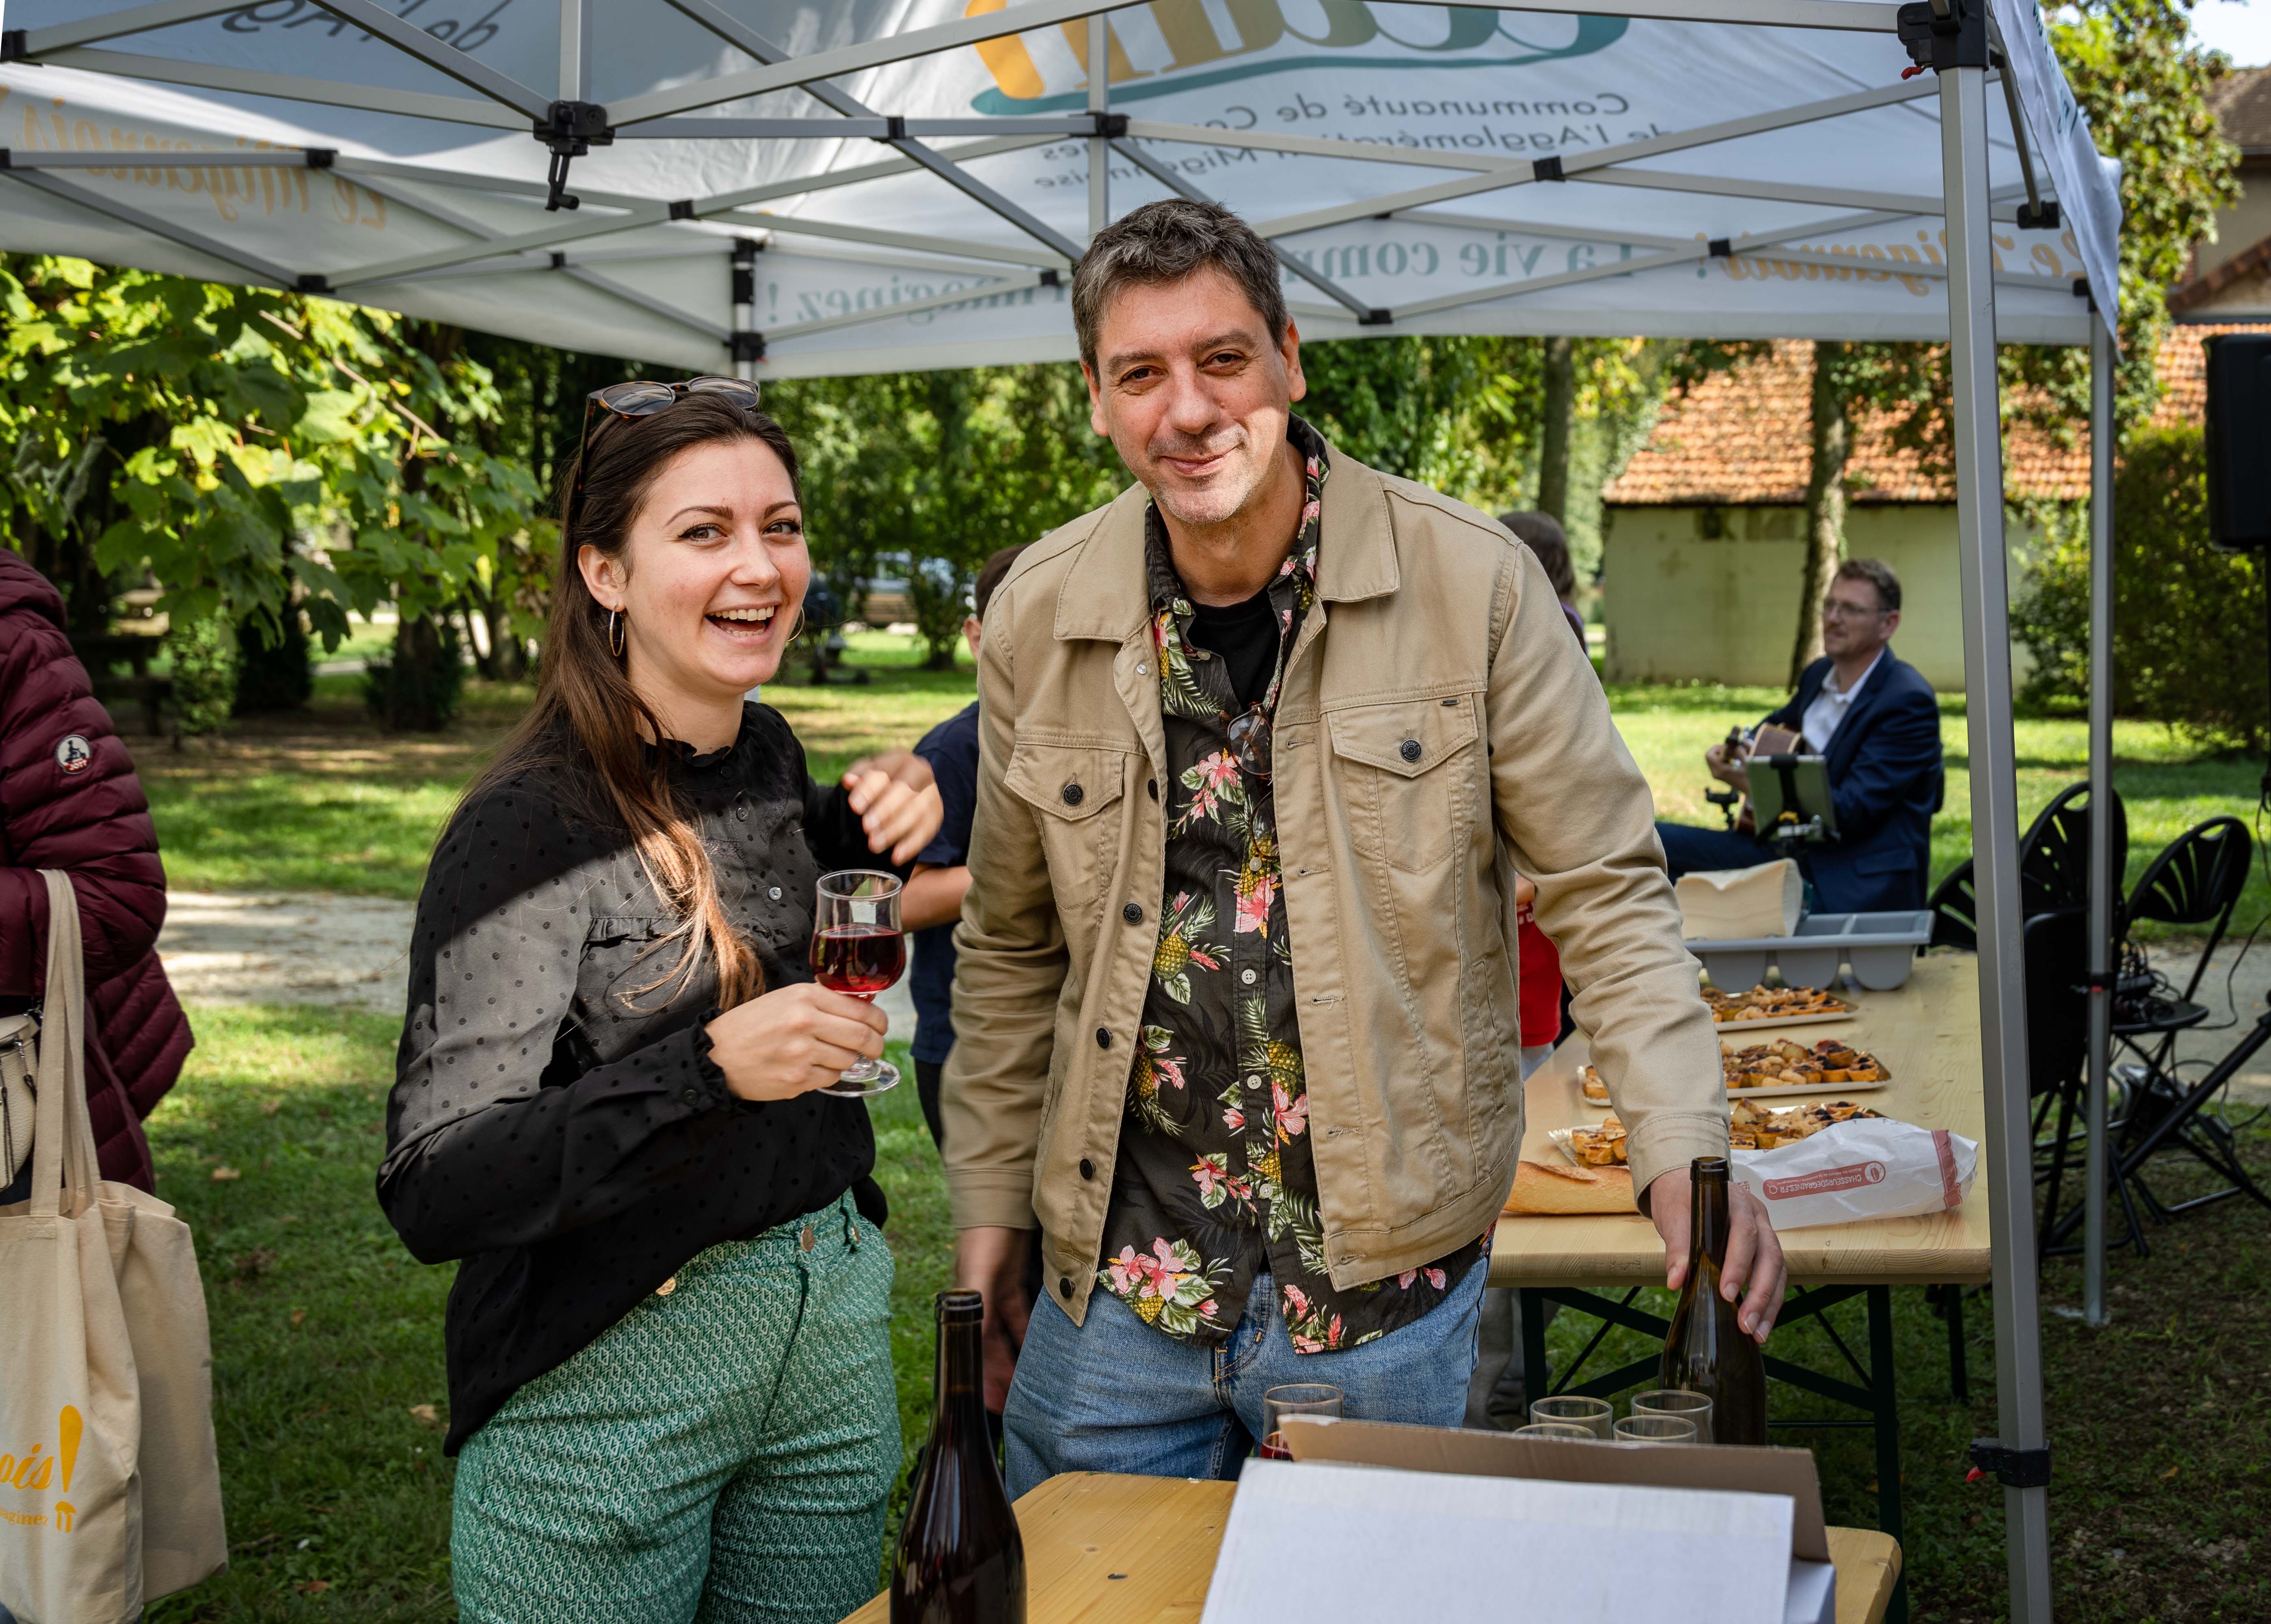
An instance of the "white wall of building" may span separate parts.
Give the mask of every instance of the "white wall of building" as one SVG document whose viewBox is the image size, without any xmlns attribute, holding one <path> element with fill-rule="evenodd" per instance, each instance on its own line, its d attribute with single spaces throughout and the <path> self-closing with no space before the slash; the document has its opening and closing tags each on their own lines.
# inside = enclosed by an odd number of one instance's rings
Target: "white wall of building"
<svg viewBox="0 0 2271 1624">
<path fill-rule="evenodd" d="M 1611 508 L 1604 516 L 1603 609 L 1606 629 L 1605 675 L 1612 682 L 1710 681 L 1732 684 L 1780 686 L 1785 682 L 1795 636 L 1803 557 L 1803 510 L 1798 506 L 1639 507 Z M 1904 612 L 1893 648 L 1943 693 L 1964 689 L 1955 515 L 1952 504 L 1903 504 L 1849 506 L 1846 517 L 1846 555 L 1883 558 L 1902 581 Z M 2014 554 L 2022 554 L 2032 537 L 2014 523 L 2009 538 Z M 2014 679 L 2022 682 L 2029 665 L 2024 649 L 2013 649 Z"/>
</svg>

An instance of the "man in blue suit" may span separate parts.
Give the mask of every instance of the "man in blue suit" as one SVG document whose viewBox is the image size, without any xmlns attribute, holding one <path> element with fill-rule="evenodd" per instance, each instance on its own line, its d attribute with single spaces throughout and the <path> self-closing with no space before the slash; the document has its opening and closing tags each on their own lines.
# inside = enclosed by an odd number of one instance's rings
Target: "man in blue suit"
<svg viewBox="0 0 2271 1624">
<path fill-rule="evenodd" d="M 1822 913 L 1867 912 L 1924 907 L 1928 877 L 1930 821 L 1943 792 L 1940 719 L 1932 687 L 1888 648 L 1900 621 L 1901 587 L 1894 572 L 1879 559 L 1853 559 L 1838 568 L 1822 607 L 1824 657 L 1806 667 L 1793 698 L 1765 722 L 1801 732 L 1805 751 L 1825 756 L 1839 838 L 1795 848 Z M 1671 875 L 1753 866 L 1779 854 L 1766 843 L 1744 833 L 1658 822 Z M 1721 743 L 1706 753 L 1706 765 L 1715 778 L 1748 793 L 1745 765 Z"/>
</svg>

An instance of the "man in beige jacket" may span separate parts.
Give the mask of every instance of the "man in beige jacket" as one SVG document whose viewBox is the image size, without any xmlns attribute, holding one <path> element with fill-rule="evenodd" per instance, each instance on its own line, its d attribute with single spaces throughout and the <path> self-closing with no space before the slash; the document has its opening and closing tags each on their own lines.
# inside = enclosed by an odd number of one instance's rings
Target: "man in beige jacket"
<svg viewBox="0 0 2271 1624">
<path fill-rule="evenodd" d="M 992 600 L 980 663 L 980 769 L 943 1105 L 961 1280 L 989 1299 L 989 1408 L 1004 1397 L 1011 1492 L 1068 1469 L 1234 1477 L 1272 1385 L 1329 1382 L 1363 1418 L 1456 1424 L 1463 1412 L 1491 1228 L 1512 1182 L 1523 1131 L 1511 887 L 1527 875 L 1628 1137 L 1635 1189 L 1665 1242 L 1670 1284 L 1686 1270 L 1690 1158 L 1727 1152 L 1718 1049 L 1664 872 L 1649 793 L 1541 570 L 1508 532 L 1474 510 L 1339 455 L 1290 410 L 1306 388 L 1270 250 L 1227 211 L 1174 199 L 1142 207 L 1098 235 L 1076 272 L 1072 301 L 1094 416 L 1140 484 L 1029 548 Z M 1781 1303 L 1784 1270 L 1770 1228 L 1739 1188 L 1726 1273 L 1747 1330 L 1763 1341 Z M 1024 1236 L 1039 1219 L 1045 1303 L 1024 1300 Z"/>
</svg>

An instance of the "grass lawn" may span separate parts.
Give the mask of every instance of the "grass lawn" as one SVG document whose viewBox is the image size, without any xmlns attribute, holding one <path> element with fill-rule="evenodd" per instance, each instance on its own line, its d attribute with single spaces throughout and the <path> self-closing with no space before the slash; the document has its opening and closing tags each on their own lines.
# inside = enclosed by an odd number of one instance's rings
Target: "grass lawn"
<svg viewBox="0 0 2271 1624">
<path fill-rule="evenodd" d="M 446 1620 L 449 1465 L 437 1453 L 446 1412 L 440 1330 L 450 1272 L 409 1261 L 371 1197 L 397 1024 L 386 1018 L 321 1009 L 197 1010 L 200 1048 L 150 1125 L 164 1194 L 195 1225 L 212 1309 L 218 1416 L 235 1557 L 231 1574 L 151 1609 L 152 1624 L 210 1620 Z M 2046 1397 L 2059 1465 L 2052 1510 L 2061 1606 L 2069 1615 L 2120 1621 L 2271 1618 L 2261 1530 L 2271 1513 L 2271 1430 L 2254 1396 L 2271 1382 L 2271 1303 L 2260 1286 L 2268 1249 L 2260 1212 L 2226 1205 L 2188 1218 L 2149 1263 L 2116 1256 L 2111 1330 L 2045 1320 Z M 323 678 L 307 711 L 249 722 L 213 748 L 175 754 L 137 744 L 172 883 L 179 889 L 300 890 L 414 898 L 435 835 L 458 793 L 527 703 L 528 689 L 472 683 L 460 722 L 440 736 L 384 735 L 362 713 L 358 677 Z M 1971 1403 L 1950 1402 L 1945 1328 L 1915 1289 L 1895 1292 L 1910 1571 L 1917 1618 L 1984 1623 L 2005 1612 L 2000 1495 L 1962 1484 L 1966 1441 L 1995 1430 L 1991 1315 L 1983 1299 L 1969 1304 Z M 937 1166 L 910 1088 L 874 1105 L 898 1268 L 893 1331 L 904 1434 L 919 1442 L 927 1423 L 932 1347 L 930 1295 L 947 1283 L 951 1234 Z M 907 743 L 970 700 L 972 672 L 924 673 L 913 639 L 875 633 L 853 639 L 866 687 L 771 689 L 825 777 L 860 753 Z M 1612 689 L 1617 719 L 1668 816 L 1716 824 L 1699 756 L 1708 745 L 1780 701 L 1769 689 Z M 2191 756 L 2156 726 L 2121 724 L 2115 737 L 2132 831 L 2131 878 L 2164 842 L 2205 816 L 2253 808 L 2258 764 Z M 2079 721 L 2018 723 L 2022 816 L 2084 773 L 2085 728 Z M 1833 1521 L 1873 1522 L 1875 1466 L 1865 1433 L 1813 1434 Z M 1950 794 L 1933 833 L 1936 875 L 1969 854 L 1962 701 L 1944 707 Z M 1818 1328 L 1778 1337 L 1776 1351 L 1827 1369 L 1835 1353 Z M 2079 1293 L 2072 1265 L 2055 1262 L 2044 1279 L 2049 1301 L 2070 1305 Z M 1553 1329 L 1557 1360 L 1573 1356 L 1588 1328 L 1568 1315 Z M 2248 923 L 2271 905 L 2259 874 L 2240 918 Z M 1858 1302 L 1835 1311 L 1849 1342 L 1864 1335 Z M 1778 1414 L 1806 1402 L 1778 1389 Z M 2250 1141 L 2260 1169 L 2271 1140 Z"/>
<path fill-rule="evenodd" d="M 234 1564 L 229 1574 L 150 1609 L 151 1624 L 273 1620 L 438 1620 L 451 1618 L 446 1553 L 451 1465 L 438 1454 L 447 1409 L 440 1327 L 450 1271 L 410 1261 L 376 1207 L 371 1193 L 397 1026 L 383 1017 L 309 1008 L 198 1009 L 199 1049 L 149 1125 L 164 1195 L 195 1227 L 212 1309 L 218 1427 Z M 2160 1234 L 2152 1261 L 2116 1254 L 2111 1269 L 2115 1324 L 2098 1332 L 2056 1315 L 2044 1319 L 2045 1398 L 2058 1466 L 2052 1524 L 2060 1613 L 2106 1624 L 2271 1618 L 2271 1576 L 2261 1531 L 2271 1516 L 2271 1419 L 2258 1399 L 2271 1376 L 2271 1302 L 2260 1287 L 2271 1252 L 2261 1212 L 2227 1203 Z M 1967 1303 L 1971 1403 L 1951 1402 L 1946 1331 L 1917 1288 L 1895 1292 L 1912 1616 L 1952 1624 L 1983 1624 L 2006 1616 L 2001 1494 L 1962 1482 L 1968 1440 L 1996 1431 L 1992 1317 L 1984 1297 Z M 912 1448 L 927 1432 L 932 1369 L 930 1296 L 948 1283 L 949 1224 L 939 1169 L 910 1087 L 873 1104 L 897 1269 L 893 1331 L 903 1433 Z M 1867 1433 L 1813 1433 L 1832 1522 L 1872 1525 L 1877 1481 Z M 1776 1352 L 1831 1371 L 1836 1354 L 1818 1328 L 1777 1333 Z M 2044 1282 L 2053 1308 L 2079 1300 L 2076 1268 L 2058 1261 Z M 1556 1363 L 1573 1358 L 1590 1326 L 1565 1315 L 1552 1331 Z M 1842 1336 L 1864 1346 L 1861 1304 L 1835 1310 Z M 1617 1331 L 1596 1359 L 1642 1355 L 1639 1339 Z M 1776 1386 L 1776 1415 L 1807 1414 L 1811 1402 Z M 2258 1176 L 2271 1173 L 2271 1138 L 2249 1142 Z"/>
</svg>

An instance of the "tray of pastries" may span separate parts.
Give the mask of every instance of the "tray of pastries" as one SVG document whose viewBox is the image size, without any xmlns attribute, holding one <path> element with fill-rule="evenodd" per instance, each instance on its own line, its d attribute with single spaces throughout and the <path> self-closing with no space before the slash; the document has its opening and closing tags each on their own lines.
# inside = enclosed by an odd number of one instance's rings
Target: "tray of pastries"
<svg viewBox="0 0 2271 1624">
<path fill-rule="evenodd" d="M 1840 1121 L 1881 1117 L 1881 1114 L 1845 1100 L 1781 1107 L 1760 1106 L 1748 1099 L 1737 1099 L 1730 1113 L 1730 1148 L 1740 1150 L 1770 1150 L 1794 1144 Z M 1627 1130 L 1613 1114 L 1596 1126 L 1552 1130 L 1548 1136 L 1576 1165 L 1591 1167 L 1627 1166 Z"/>
<path fill-rule="evenodd" d="M 1702 995 L 1716 1024 L 1722 1027 L 1740 1026 L 1755 1032 L 1850 1018 L 1855 1012 L 1855 1005 L 1826 991 L 1811 987 L 1770 987 L 1761 985 L 1744 992 L 1727 993 L 1714 987 L 1705 987 Z"/>
<path fill-rule="evenodd" d="M 1836 1039 L 1824 1039 L 1809 1047 L 1786 1039 L 1736 1048 L 1723 1043 L 1723 1068 L 1729 1091 L 1877 1088 L 1890 1081 L 1890 1072 L 1880 1060 Z"/>
</svg>

